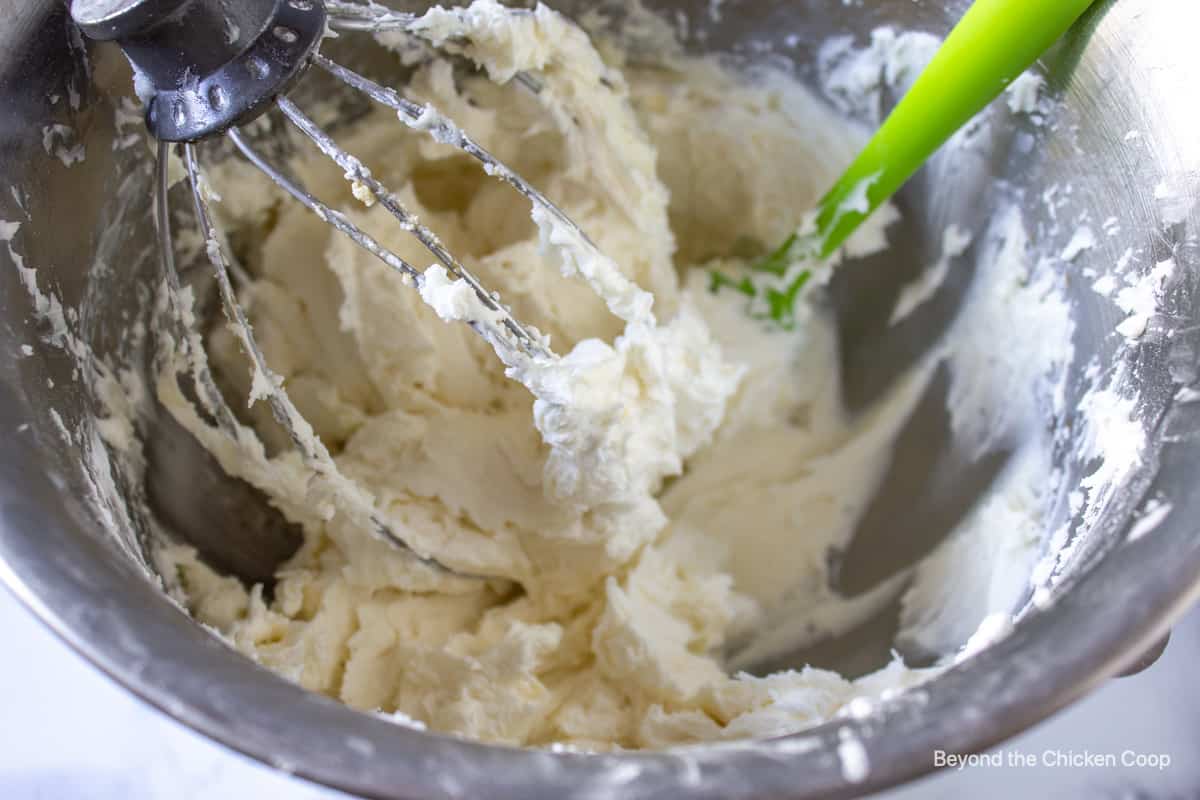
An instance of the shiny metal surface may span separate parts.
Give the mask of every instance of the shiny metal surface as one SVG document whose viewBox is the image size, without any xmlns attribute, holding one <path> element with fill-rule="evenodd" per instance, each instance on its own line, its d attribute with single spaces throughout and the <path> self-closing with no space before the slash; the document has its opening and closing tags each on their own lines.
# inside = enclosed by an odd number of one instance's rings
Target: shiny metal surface
<svg viewBox="0 0 1200 800">
<path fill-rule="evenodd" d="M 553 754 L 487 746 L 400 728 L 310 694 L 257 667 L 191 622 L 162 592 L 141 563 L 154 522 L 124 513 L 120 498 L 96 492 L 95 475 L 105 467 L 64 442 L 52 409 L 74 443 L 94 440 L 97 403 L 70 359 L 50 345 L 7 247 L 0 246 L 0 422 L 9 438 L 0 467 L 0 578 L 76 649 L 131 690 L 186 724 L 284 770 L 371 797 L 782 797 L 850 797 L 931 770 L 934 749 L 963 752 L 984 748 L 1036 722 L 1138 659 L 1200 593 L 1200 442 L 1200 404 L 1175 401 L 1176 389 L 1200 378 L 1200 322 L 1195 203 L 1181 224 L 1165 225 L 1153 188 L 1167 180 L 1196 201 L 1200 158 L 1200 119 L 1191 95 L 1200 81 L 1200 51 L 1190 44 L 1200 9 L 1152 0 L 1106 0 L 1046 60 L 1051 90 L 1062 99 L 1062 112 L 1042 130 L 1015 130 L 998 115 L 972 152 L 936 161 L 903 196 L 913 261 L 873 270 L 869 263 L 851 265 L 832 287 L 842 318 L 848 397 L 863 403 L 895 374 L 881 364 L 906 361 L 925 348 L 953 311 L 957 283 L 932 305 L 942 309 L 892 334 L 883 327 L 892 296 L 919 269 L 945 222 L 986 220 L 993 200 L 982 181 L 998 175 L 1019 198 L 1040 249 L 1061 252 L 1038 198 L 1052 186 L 1074 185 L 1065 214 L 1118 219 L 1120 231 L 1087 255 L 1087 264 L 1104 274 L 1131 245 L 1155 259 L 1173 255 L 1185 276 L 1139 346 L 1121 349 L 1111 333 L 1118 312 L 1079 280 L 1072 283 L 1077 355 L 1064 390 L 1070 407 L 1086 388 L 1085 367 L 1090 360 L 1131 375 L 1138 392 L 1137 418 L 1153 436 L 1145 462 L 1081 536 L 1058 603 L 1028 615 L 1010 638 L 865 719 L 844 721 L 769 742 L 700 747 L 669 754 Z M 40 282 L 78 312 L 78 327 L 94 352 L 138 363 L 146 358 L 125 317 L 154 275 L 148 158 L 141 148 L 112 150 L 114 98 L 129 81 L 121 61 L 99 51 L 86 61 L 58 2 L 30 2 L 8 12 L 0 23 L 0 172 L 15 191 L 0 194 L 0 219 L 24 223 L 11 244 Z M 879 0 L 848 8 L 838 0 L 727 0 L 719 24 L 710 19 L 708 0 L 651 4 L 691 11 L 692 45 L 754 60 L 770 49 L 797 57 L 797 73 L 813 81 L 816 45 L 831 32 L 852 32 L 862 41 L 880 23 L 944 32 L 964 2 Z M 43 148 L 42 128 L 67 123 L 88 149 L 84 163 L 67 166 Z M 865 782 L 848 782 L 837 752 L 844 728 L 862 742 L 871 768 Z M 1133 514 L 1152 496 L 1174 505 L 1159 529 L 1126 542 Z M 897 463 L 952 457 L 952 444 L 917 435 Z M 1088 466 L 1070 447 L 1058 455 L 1075 481 Z M 1018 146 L 1022 132 L 1037 137 L 1032 151 Z M 1048 524 L 1069 519 L 1065 503 Z"/>
<path fill-rule="evenodd" d="M 277 94 L 285 89 L 306 69 L 310 56 L 326 32 L 326 10 L 320 2 L 245 0 L 233 4 L 219 0 L 146 0 L 115 3 L 110 0 L 73 0 L 70 5 L 73 19 L 88 38 L 118 42 L 138 73 L 141 93 L 146 96 L 146 124 L 161 141 L 193 141 L 218 135 L 232 125 L 248 123 L 262 113 Z"/>
</svg>

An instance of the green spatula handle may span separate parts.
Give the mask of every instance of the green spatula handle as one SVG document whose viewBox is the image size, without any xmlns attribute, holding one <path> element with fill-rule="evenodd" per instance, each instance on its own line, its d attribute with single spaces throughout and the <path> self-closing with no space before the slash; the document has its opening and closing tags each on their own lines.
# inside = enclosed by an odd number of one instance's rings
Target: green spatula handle
<svg viewBox="0 0 1200 800">
<path fill-rule="evenodd" d="M 820 255 L 830 256 L 874 210 L 893 195 L 948 138 L 994 99 L 1056 41 L 1094 0 L 976 0 L 929 64 L 852 165 L 819 203 L 817 221 Z M 861 201 L 865 181 L 867 208 L 864 214 Z"/>
</svg>

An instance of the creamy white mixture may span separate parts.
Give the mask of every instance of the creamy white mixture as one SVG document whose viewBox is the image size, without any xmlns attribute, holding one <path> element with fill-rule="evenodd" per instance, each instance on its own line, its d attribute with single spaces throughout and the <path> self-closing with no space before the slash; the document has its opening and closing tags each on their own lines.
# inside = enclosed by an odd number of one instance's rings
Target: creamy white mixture
<svg viewBox="0 0 1200 800">
<path fill-rule="evenodd" d="M 240 292 L 272 372 L 252 369 L 232 331 L 216 329 L 206 344 L 215 367 L 238 395 L 251 398 L 247 424 L 233 438 L 209 427 L 179 390 L 176 374 L 190 371 L 204 354 L 169 341 L 158 395 L 231 472 L 259 486 L 306 533 L 303 547 L 280 571 L 272 600 L 212 571 L 184 546 L 163 551 L 164 574 L 178 574 L 191 611 L 261 663 L 314 691 L 441 731 L 511 744 L 641 748 L 793 731 L 925 679 L 936 670 L 911 670 L 898 661 L 855 682 L 816 668 L 757 677 L 729 672 L 722 655 L 752 641 L 735 662 L 751 661 L 851 629 L 906 591 L 903 573 L 859 598 L 844 599 L 829 587 L 828 553 L 847 543 L 888 466 L 891 446 L 940 359 L 975 358 L 987 334 L 988 307 L 976 314 L 984 331 L 920 364 L 871 410 L 850 415 L 841 403 L 836 333 L 828 312 L 801 295 L 792 330 L 752 316 L 738 291 L 709 292 L 709 269 L 742 275 L 735 242 L 780 242 L 866 137 L 804 89 L 778 77 L 747 84 L 705 61 L 634 70 L 548 8 L 516 16 L 482 0 L 463 12 L 430 11 L 423 23 L 431 40 L 461 42 L 493 79 L 457 79 L 444 60 L 422 66 L 409 87 L 556 201 L 598 245 L 600 256 L 459 152 L 378 113 L 338 136 L 526 322 L 536 327 L 561 357 L 528 356 L 500 336 L 479 337 L 462 320 L 495 329 L 495 315 L 439 266 L 429 267 L 418 290 L 237 161 L 212 169 L 227 227 L 262 236 L 248 267 L 256 277 Z M 1036 550 L 1044 459 L 1021 459 L 996 509 L 982 509 L 922 565 L 904 600 L 906 635 L 931 651 L 952 652 L 982 623 L 994 633 L 1020 597 Z M 300 155 L 291 166 L 297 175 L 411 264 L 430 264 L 428 252 L 323 157 Z M 992 334 L 1028 305 L 1039 309 L 1040 336 L 1070 336 L 1064 307 L 1046 303 L 1047 288 L 1020 275 L 1025 243 L 1018 219 L 992 236 L 1002 276 Z M 300 458 L 263 400 L 284 391 L 312 428 L 301 432 L 329 463 Z M 951 228 L 939 264 L 901 299 L 896 322 L 928 299 L 972 235 Z M 372 515 L 415 548 L 470 578 L 439 575 L 376 536 Z M 856 254 L 881 250 L 896 212 L 889 207 L 848 246 Z M 988 387 L 964 378 L 955 382 L 963 429 L 980 423 L 968 412 Z M 952 573 L 986 591 L 962 614 Z M 970 562 L 980 551 L 1010 563 L 999 577 Z M 519 70 L 535 74 L 543 87 L 537 95 L 506 81 Z M 1019 365 L 1030 374 L 1062 364 L 1062 351 Z M 1001 433 L 1025 420 L 1021 405 Z M 888 39 L 890 56 L 911 51 Z"/>
<path fill-rule="evenodd" d="M 229 230 L 263 240 L 246 260 L 256 279 L 241 289 L 271 363 L 252 371 L 229 330 L 214 331 L 208 343 L 236 406 L 250 397 L 249 425 L 234 427 L 219 398 L 196 394 L 223 429 L 207 428 L 171 378 L 195 385 L 208 364 L 185 291 L 162 288 L 155 325 L 123 318 L 120 352 L 91 347 L 116 267 L 140 266 L 153 252 L 130 252 L 126 226 L 143 207 L 149 166 L 133 154 L 146 135 L 134 103 L 121 97 L 113 109 L 124 171 L 89 270 L 89 297 L 62 293 L 55 264 L 37 263 L 28 187 L 10 186 L 14 218 L 0 220 L 0 242 L 23 290 L 9 299 L 30 316 L 20 366 L 72 401 L 48 405 L 14 430 L 77 458 L 84 500 L 107 539 L 152 579 L 138 535 L 153 529 L 141 442 L 150 393 L 140 374 L 143 346 L 158 343 L 165 372 L 156 392 L 231 471 L 253 482 L 306 531 L 305 547 L 281 571 L 273 601 L 209 570 L 185 547 L 159 552 L 158 572 L 174 596 L 243 651 L 298 683 L 409 726 L 564 749 L 662 745 L 794 730 L 836 715 L 856 718 L 930 674 L 893 664 L 854 683 L 820 669 L 749 679 L 735 669 L 854 626 L 899 596 L 902 652 L 942 654 L 938 667 L 968 658 L 1007 634 L 1022 614 L 1052 603 L 1088 555 L 1091 528 L 1155 454 L 1135 401 L 1144 384 L 1129 358 L 1145 342 L 1168 343 L 1179 330 L 1168 299 L 1185 270 L 1135 242 L 1117 258 L 1106 241 L 1141 218 L 1093 218 L 1066 182 L 1041 193 L 1039 241 L 1029 241 L 1020 209 L 1001 204 L 989 224 L 946 228 L 940 254 L 896 301 L 890 323 L 906 325 L 964 265 L 975 269 L 958 323 L 875 407 L 851 415 L 841 406 L 836 337 L 818 288 L 799 299 L 792 333 L 750 319 L 736 292 L 708 295 L 701 280 L 710 266 L 740 276 L 738 238 L 782 239 L 864 137 L 807 93 L 777 76 L 738 81 L 707 63 L 675 61 L 663 70 L 628 69 L 611 47 L 600 61 L 579 34 L 545 11 L 515 24 L 482 2 L 461 19 L 435 12 L 425 22 L 435 39 L 464 26 L 497 79 L 523 68 L 550 87 L 541 100 L 479 80 L 456 87 L 446 67 L 427 66 L 413 85 L 562 203 L 614 260 L 588 255 L 559 225 L 529 218 L 511 190 L 485 179 L 463 158 L 378 116 L 340 133 L 529 320 L 548 333 L 563 362 L 530 362 L 499 345 L 511 375 L 481 339 L 438 317 L 492 319 L 460 285 L 432 267 L 416 293 L 243 168 L 216 171 Z M 848 539 L 915 401 L 938 364 L 949 368 L 948 418 L 955 442 L 979 454 L 1017 447 L 990 491 L 927 558 L 857 599 L 830 591 L 826 555 Z M 938 42 L 930 35 L 877 29 L 862 48 L 850 36 L 828 39 L 816 59 L 824 96 L 839 112 L 877 123 L 885 90 L 901 91 Z M 1061 377 L 1073 333 L 1061 287 L 1079 277 L 1113 307 L 1117 356 L 1088 363 L 1076 388 Z M 426 255 L 377 210 L 362 210 L 367 193 L 320 159 L 301 158 L 295 168 L 349 214 L 420 265 Z M 373 535 L 377 519 L 424 551 L 493 580 L 453 579 L 420 567 Z M 1001 113 L 1037 127 L 1056 110 L 1034 75 L 1015 84 Z M 1183 224 L 1193 204 L 1185 180 L 1166 174 L 1153 189 L 1163 232 Z M 88 153 L 74 130 L 54 125 L 39 132 L 54 169 L 76 170 Z M 871 772 L 862 742 L 844 726 L 836 752 L 846 779 L 859 782 Z M 1185 336 L 1175 337 L 1178 412 L 1200 399 Z M 857 254 L 881 250 L 898 212 L 885 208 L 847 249 Z M 1150 534 L 1174 509 L 1165 497 L 1150 498 L 1128 539 Z M 1067 475 L 1050 465 L 1048 437 L 1087 466 Z M 204 252 L 207 243 L 186 228 L 175 232 L 180 261 Z M 305 457 L 270 419 L 268 400 L 293 419 Z M 1047 538 L 1043 508 L 1059 499 L 1070 514 Z M 809 739 L 755 745 L 759 752 L 785 758 Z M 1060 424 L 1068 391 L 1081 390 L 1072 425 Z M 969 134 L 951 144 L 954 166 L 973 148 Z M 595 286 L 556 276 L 562 260 Z M 428 110 L 416 124 L 437 136 L 439 116 Z M 669 366 L 653 355 L 704 354 Z M 574 463 L 604 478 L 598 490 Z M 544 259 L 539 240 L 565 251 Z M 712 383 L 690 395 L 696 375 Z"/>
</svg>

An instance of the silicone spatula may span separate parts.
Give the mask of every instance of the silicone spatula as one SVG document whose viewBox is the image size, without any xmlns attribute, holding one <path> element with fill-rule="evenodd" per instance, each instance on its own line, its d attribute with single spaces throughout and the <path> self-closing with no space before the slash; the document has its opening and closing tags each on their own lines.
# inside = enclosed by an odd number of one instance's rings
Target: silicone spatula
<svg viewBox="0 0 1200 800">
<path fill-rule="evenodd" d="M 976 0 L 940 47 L 936 55 L 848 169 L 818 203 L 815 219 L 768 258 L 777 264 L 790 262 L 796 257 L 829 257 L 869 215 L 891 197 L 952 135 L 992 101 L 1068 30 L 1094 0 Z"/>
</svg>

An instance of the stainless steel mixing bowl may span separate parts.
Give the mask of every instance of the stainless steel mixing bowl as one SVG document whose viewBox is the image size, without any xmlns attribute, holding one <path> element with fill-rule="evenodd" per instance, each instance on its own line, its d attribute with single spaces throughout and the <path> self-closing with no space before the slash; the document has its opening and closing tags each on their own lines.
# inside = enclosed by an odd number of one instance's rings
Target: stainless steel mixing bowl
<svg viewBox="0 0 1200 800">
<path fill-rule="evenodd" d="M 932 769 L 934 750 L 966 752 L 988 747 L 1045 717 L 1136 660 L 1200 592 L 1200 444 L 1200 404 L 1175 401 L 1178 387 L 1196 380 L 1200 338 L 1194 208 L 1183 222 L 1165 226 L 1153 190 L 1163 180 L 1196 201 L 1200 146 L 1195 87 L 1200 84 L 1200 50 L 1190 41 L 1200 17 L 1192 3 L 1103 0 L 1044 62 L 1051 91 L 1062 103 L 1051 125 L 1024 130 L 997 114 L 970 150 L 945 155 L 904 193 L 912 264 L 851 265 L 833 286 L 833 297 L 854 297 L 842 325 L 849 398 L 866 397 L 891 376 L 885 366 L 927 346 L 941 323 L 935 318 L 898 332 L 882 326 L 899 284 L 914 273 L 948 221 L 980 222 L 992 210 L 998 189 L 1022 198 L 1026 224 L 1045 253 L 1061 251 L 1040 198 L 1050 186 L 1072 186 L 1069 212 L 1119 220 L 1119 230 L 1075 263 L 1108 272 L 1127 246 L 1176 259 L 1183 276 L 1139 345 L 1119 348 L 1114 307 L 1077 279 L 1071 282 L 1076 354 L 1063 388 L 1069 408 L 1082 394 L 1088 362 L 1125 367 L 1137 399 L 1137 419 L 1151 435 L 1143 466 L 1124 478 L 1098 517 L 1082 531 L 1056 603 L 1027 615 L 1010 638 L 864 719 L 845 720 L 773 741 L 698 747 L 677 752 L 609 755 L 557 754 L 489 746 L 401 728 L 300 689 L 243 658 L 193 622 L 164 595 L 143 564 L 150 522 L 126 511 L 122 497 L 142 487 L 96 481 L 111 467 L 96 444 L 96 402 L 74 360 L 53 345 L 54 333 L 37 319 L 13 251 L 71 311 L 67 319 L 98 354 L 136 360 L 140 352 L 128 331 L 155 278 L 147 155 L 141 147 L 114 149 L 114 88 L 127 86 L 128 72 L 111 53 L 86 54 L 59 1 L 4 2 L 0 22 L 0 219 L 22 224 L 12 252 L 0 245 L 0 414 L 7 441 L 0 464 L 0 578 L 77 651 L 135 693 L 185 724 L 271 765 L 349 791 L 380 798 L 605 796 L 840 797 L 889 786 Z M 709 0 L 661 0 L 650 7 L 689 12 L 688 46 L 754 60 L 773 54 L 792 59 L 799 76 L 814 81 L 817 44 L 834 31 L 863 39 L 879 24 L 944 33 L 967 0 L 726 0 L 713 15 Z M 1145 500 L 1171 503 L 1172 511 L 1156 529 L 1131 541 L 1126 536 Z M 870 766 L 865 780 L 845 769 L 837 748 L 846 734 L 861 740 Z M 1074 481 L 1088 466 L 1079 448 L 1068 444 L 1055 457 Z M 926 441 L 902 459 L 952 454 L 953 442 Z M 87 148 L 84 162 L 68 164 L 58 156 L 80 143 Z M 1048 529 L 1070 520 L 1066 502 L 1048 520 Z M 1057 421 L 1071 443 L 1072 417 Z"/>
</svg>

